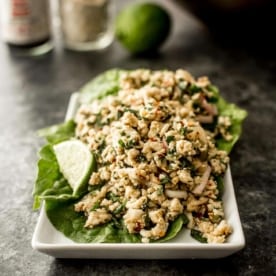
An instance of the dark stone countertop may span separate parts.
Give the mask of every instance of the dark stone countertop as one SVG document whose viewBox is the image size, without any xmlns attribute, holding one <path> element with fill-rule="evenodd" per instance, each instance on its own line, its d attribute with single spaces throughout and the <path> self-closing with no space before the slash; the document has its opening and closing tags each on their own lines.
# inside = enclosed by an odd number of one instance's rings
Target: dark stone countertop
<svg viewBox="0 0 276 276">
<path fill-rule="evenodd" d="M 203 25 L 175 5 L 168 3 L 166 5 L 173 16 L 175 22 L 172 34 L 158 56 L 147 58 L 130 57 L 116 41 L 106 50 L 95 53 L 81 53 L 61 50 L 57 41 L 53 51 L 37 58 L 15 56 L 4 43 L 0 43 L 0 186 L 1 190 L 0 213 L 0 275 L 161 275 L 165 273 L 169 275 L 272 275 L 276 273 L 276 240 L 275 236 L 276 222 L 276 169 L 276 63 L 275 56 L 264 55 L 266 51 L 261 52 L 250 51 L 215 40 Z M 36 135 L 36 130 L 63 120 L 70 94 L 75 91 L 93 76 L 111 67 L 134 68 L 170 69 L 185 68 L 196 76 L 207 75 L 220 89 L 225 98 L 248 110 L 249 115 L 244 124 L 244 129 L 242 137 L 231 154 L 231 166 L 235 190 L 247 246 L 241 251 L 229 257 L 216 260 L 77 260 L 55 259 L 37 252 L 31 248 L 31 239 L 38 216 L 37 212 L 32 212 L 32 189 L 36 174 L 37 151 L 42 142 Z"/>
</svg>

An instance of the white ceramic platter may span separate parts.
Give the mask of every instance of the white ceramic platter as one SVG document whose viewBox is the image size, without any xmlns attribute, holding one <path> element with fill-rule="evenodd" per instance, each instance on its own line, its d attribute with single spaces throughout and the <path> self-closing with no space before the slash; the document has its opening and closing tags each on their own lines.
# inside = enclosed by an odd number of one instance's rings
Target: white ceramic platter
<svg viewBox="0 0 276 276">
<path fill-rule="evenodd" d="M 137 244 L 129 243 L 125 244 L 101 243 L 76 243 L 66 237 L 60 232 L 55 229 L 47 218 L 44 207 L 42 207 L 32 240 L 32 247 L 41 252 L 59 258 L 86 258 L 121 259 L 167 259 L 190 258 L 206 258 L 213 259 L 228 256 L 242 249 L 245 245 L 245 240 L 238 211 L 236 200 L 234 192 L 230 168 L 227 169 L 224 181 L 224 194 L 223 199 L 225 215 L 226 219 L 233 228 L 233 232 L 224 244 L 202 244 L 190 237 L 190 231 L 185 229 L 174 239 L 168 242 L 162 243 Z M 66 116 L 66 120 L 73 117 L 79 105 L 79 97 L 77 92 L 71 96 Z"/>
</svg>

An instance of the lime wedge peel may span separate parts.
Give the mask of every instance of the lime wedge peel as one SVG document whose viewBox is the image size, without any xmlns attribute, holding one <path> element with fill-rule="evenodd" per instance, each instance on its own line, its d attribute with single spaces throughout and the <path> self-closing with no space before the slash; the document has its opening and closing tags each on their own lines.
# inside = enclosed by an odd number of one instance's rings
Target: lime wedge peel
<svg viewBox="0 0 276 276">
<path fill-rule="evenodd" d="M 59 165 L 59 169 L 73 190 L 73 195 L 78 195 L 85 187 L 87 183 L 89 177 L 92 171 L 95 167 L 95 162 L 93 154 L 89 150 L 88 146 L 79 140 L 69 140 L 57 144 L 53 146 L 54 151 Z"/>
</svg>

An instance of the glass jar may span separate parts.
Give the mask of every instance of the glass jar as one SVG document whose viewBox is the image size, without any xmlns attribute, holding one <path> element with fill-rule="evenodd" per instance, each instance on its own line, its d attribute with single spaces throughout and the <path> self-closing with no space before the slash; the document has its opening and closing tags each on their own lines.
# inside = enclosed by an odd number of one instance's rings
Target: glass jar
<svg viewBox="0 0 276 276">
<path fill-rule="evenodd" d="M 74 50 L 85 51 L 102 49 L 110 45 L 113 39 L 112 16 L 113 13 L 112 8 L 112 4 L 110 0 L 59 0 L 59 7 L 63 40 L 65 47 Z"/>
<path fill-rule="evenodd" d="M 1 0 L 0 6 L 2 29 L 2 39 L 9 44 L 12 49 L 16 51 L 16 53 L 31 55 L 37 55 L 45 53 L 52 49 L 49 12 L 49 4 L 48 0 L 23 0 L 19 1 L 15 0 Z"/>
</svg>

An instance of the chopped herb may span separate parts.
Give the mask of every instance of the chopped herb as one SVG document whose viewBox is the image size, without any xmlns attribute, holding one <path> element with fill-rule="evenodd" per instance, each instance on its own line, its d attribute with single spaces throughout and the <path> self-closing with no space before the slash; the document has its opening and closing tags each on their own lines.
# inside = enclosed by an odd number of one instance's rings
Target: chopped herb
<svg viewBox="0 0 276 276">
<path fill-rule="evenodd" d="M 138 143 L 138 142 L 134 140 L 130 140 L 126 142 L 125 142 L 121 139 L 119 139 L 118 143 L 121 147 L 126 149 L 130 149 L 137 145 Z"/>
<path fill-rule="evenodd" d="M 94 211 L 100 207 L 100 203 L 98 200 L 92 207 L 90 210 L 90 211 Z"/>
<path fill-rule="evenodd" d="M 125 144 L 123 140 L 121 139 L 119 139 L 118 144 L 123 148 L 125 148 Z"/>
<path fill-rule="evenodd" d="M 118 120 L 123 116 L 124 112 L 123 111 L 119 109 L 117 112 L 117 120 Z"/>
<path fill-rule="evenodd" d="M 192 177 L 193 178 L 197 176 L 197 172 L 195 167 L 191 164 L 190 167 L 190 173 Z"/>
<path fill-rule="evenodd" d="M 178 100 L 181 104 L 185 104 L 185 98 L 181 95 L 178 99 Z"/>
<path fill-rule="evenodd" d="M 194 94 L 202 90 L 201 89 L 201 88 L 195 85 L 196 84 L 192 84 L 186 89 L 192 94 Z"/>
<path fill-rule="evenodd" d="M 148 214 L 149 213 L 146 213 L 144 221 L 145 223 L 145 229 L 150 229 L 152 226 L 152 222 Z"/>
<path fill-rule="evenodd" d="M 151 106 L 145 106 L 145 109 L 149 111 L 152 111 L 153 107 Z"/>
<path fill-rule="evenodd" d="M 138 155 L 137 154 L 136 161 L 140 163 L 143 162 L 147 161 L 146 157 L 141 153 Z"/>
<path fill-rule="evenodd" d="M 100 190 L 102 186 L 103 186 L 107 183 L 106 182 L 105 180 L 101 180 L 97 185 L 88 185 L 88 190 L 89 192 L 93 192 L 97 190 Z"/>
<path fill-rule="evenodd" d="M 171 149 L 168 151 L 168 154 L 174 155 L 176 152 L 176 148 L 175 147 Z"/>
<path fill-rule="evenodd" d="M 107 199 L 113 201 L 111 202 L 115 202 L 119 201 L 120 197 L 117 195 L 111 192 L 108 192 L 106 196 Z"/>
<path fill-rule="evenodd" d="M 150 81 L 148 79 L 144 80 L 142 78 L 141 82 L 141 86 L 147 85 L 146 84 Z"/>
<path fill-rule="evenodd" d="M 186 158 L 185 157 L 181 157 L 179 160 L 181 168 L 183 169 L 191 166 L 191 165 L 190 161 Z"/>
<path fill-rule="evenodd" d="M 117 214 L 121 213 L 124 209 L 126 204 L 126 202 L 123 203 L 116 208 L 113 212 L 113 214 Z"/>
<path fill-rule="evenodd" d="M 221 220 L 221 216 L 217 215 L 213 215 L 215 216 L 210 216 L 210 219 L 212 223 L 219 223 Z"/>
<path fill-rule="evenodd" d="M 103 122 L 103 125 L 107 125 L 110 124 L 113 118 L 110 118 L 110 117 L 106 119 L 107 120 Z"/>
<path fill-rule="evenodd" d="M 167 137 L 166 138 L 166 142 L 169 143 L 170 143 L 170 142 L 175 140 L 175 137 L 173 136 L 169 136 Z"/>
<path fill-rule="evenodd" d="M 217 197 L 218 200 L 221 200 L 222 198 L 224 187 L 224 182 L 222 177 L 221 176 L 217 176 L 216 175 L 215 180 L 217 183 L 218 194 Z"/>
<path fill-rule="evenodd" d="M 199 231 L 194 229 L 191 229 L 191 236 L 198 241 L 202 243 L 207 243 L 207 239 L 204 237 L 203 236 L 202 232 Z"/>
<path fill-rule="evenodd" d="M 186 127 L 182 127 L 180 130 L 180 134 L 184 136 L 188 133 L 188 128 Z"/>
<path fill-rule="evenodd" d="M 93 122 L 91 121 L 87 121 L 87 126 L 90 126 L 88 127 L 93 126 L 94 126 L 94 122 L 95 124 L 94 120 Z"/>
<path fill-rule="evenodd" d="M 96 118 L 95 123 L 96 126 L 101 127 L 103 125 L 102 122 L 102 117 L 101 112 L 100 112 L 96 114 Z"/>
<path fill-rule="evenodd" d="M 167 175 L 160 180 L 161 185 L 163 185 L 167 184 L 171 182 L 171 178 Z"/>
<path fill-rule="evenodd" d="M 115 228 L 120 229 L 122 228 L 122 222 L 115 217 L 112 217 L 112 224 Z"/>
<path fill-rule="evenodd" d="M 200 111 L 201 109 L 201 108 L 200 104 L 196 101 L 194 102 L 193 103 L 193 109 L 197 110 L 195 111 Z"/>
<path fill-rule="evenodd" d="M 102 165 L 103 167 L 111 165 L 111 162 L 107 161 L 106 162 L 102 162 Z"/>
<path fill-rule="evenodd" d="M 161 184 L 158 188 L 157 193 L 158 196 L 163 195 L 164 191 L 164 188 Z"/>
<path fill-rule="evenodd" d="M 134 147 L 136 144 L 137 146 L 137 141 L 133 140 L 129 140 L 129 142 L 128 140 L 126 144 L 125 142 L 125 147 L 126 149 L 130 149 Z"/>
<path fill-rule="evenodd" d="M 125 107 L 124 112 L 129 112 L 133 114 L 137 117 L 139 118 L 139 116 L 138 111 L 134 110 L 130 108 L 126 108 Z"/>
<path fill-rule="evenodd" d="M 99 154 L 100 153 L 104 150 L 104 149 L 106 146 L 106 142 L 104 139 L 98 147 Z"/>
<path fill-rule="evenodd" d="M 190 133 L 194 131 L 193 130 L 192 128 L 184 127 L 180 129 L 180 135 L 181 133 L 184 137 L 185 136 Z"/>
</svg>

